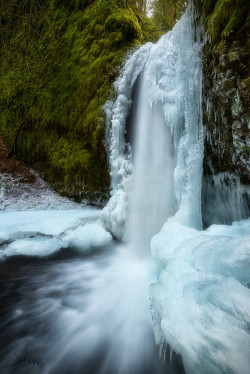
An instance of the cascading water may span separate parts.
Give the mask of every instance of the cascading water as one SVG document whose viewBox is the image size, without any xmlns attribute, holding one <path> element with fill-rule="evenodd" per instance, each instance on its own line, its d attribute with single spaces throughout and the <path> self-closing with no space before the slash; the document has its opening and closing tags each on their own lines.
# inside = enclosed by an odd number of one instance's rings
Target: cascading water
<svg viewBox="0 0 250 374">
<path fill-rule="evenodd" d="M 200 109 L 201 72 L 200 55 L 200 43 L 193 44 L 193 36 L 192 19 L 189 11 L 171 32 L 166 35 L 155 45 L 151 49 L 140 78 L 140 94 L 138 108 L 134 123 L 135 130 L 133 151 L 134 155 L 134 170 L 132 182 L 132 190 L 129 205 L 127 237 L 128 242 L 143 247 L 150 243 L 150 239 L 160 230 L 164 222 L 182 206 L 181 221 L 200 227 L 201 221 L 199 208 L 200 198 L 200 187 L 202 152 L 202 133 Z M 193 208 L 188 210 L 190 203 L 188 191 L 190 184 L 197 181 L 197 190 L 192 192 L 197 194 L 195 204 L 192 200 Z"/>
<path fill-rule="evenodd" d="M 199 39 L 199 32 L 195 33 L 198 41 L 194 42 L 194 33 L 192 11 L 191 5 L 188 10 L 172 31 L 163 36 L 155 46 L 149 43 L 133 54 L 126 64 L 121 76 L 115 84 L 117 99 L 112 108 L 107 108 L 107 116 L 110 123 L 111 140 L 109 145 L 111 153 L 110 159 L 112 183 L 112 197 L 108 205 L 104 210 L 104 216 L 114 234 L 139 248 L 149 245 L 151 237 L 158 232 L 168 217 L 172 216 L 177 212 L 175 220 L 201 229 L 201 205 L 200 201 L 202 168 L 203 142 L 201 115 L 201 89 L 202 81 L 201 58 L 201 43 Z M 139 82 L 139 96 L 138 105 L 133 121 L 134 134 L 132 147 L 133 163 L 129 145 L 126 152 L 124 136 L 126 125 L 126 120 L 131 102 L 131 91 L 137 78 Z"/>
<path fill-rule="evenodd" d="M 126 236 L 126 240 L 142 254 L 149 246 L 150 240 L 161 228 L 167 217 L 175 213 L 177 204 L 174 193 L 173 186 L 173 175 L 176 159 L 172 142 L 173 137 L 170 130 L 166 124 L 163 110 L 162 103 L 157 101 L 152 103 L 149 102 L 149 83 L 147 80 L 147 66 L 151 64 L 148 61 L 140 78 L 140 94 L 138 106 L 138 112 L 135 117 L 135 129 L 133 149 L 134 153 L 134 171 L 132 181 L 132 189 L 129 199 L 129 207 Z"/>
</svg>

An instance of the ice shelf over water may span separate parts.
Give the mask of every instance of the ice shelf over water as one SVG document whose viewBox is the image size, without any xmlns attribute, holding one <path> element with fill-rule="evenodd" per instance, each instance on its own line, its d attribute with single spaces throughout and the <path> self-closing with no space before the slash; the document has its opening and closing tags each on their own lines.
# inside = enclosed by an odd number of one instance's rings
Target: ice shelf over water
<svg viewBox="0 0 250 374">
<path fill-rule="evenodd" d="M 105 230 L 99 217 L 101 212 L 95 209 L 85 208 L 86 209 L 68 210 L 48 210 L 36 211 L 0 212 L 0 258 L 16 255 L 47 256 L 63 248 L 70 247 L 85 251 L 91 248 L 106 244 L 112 240 L 112 235 Z"/>
</svg>

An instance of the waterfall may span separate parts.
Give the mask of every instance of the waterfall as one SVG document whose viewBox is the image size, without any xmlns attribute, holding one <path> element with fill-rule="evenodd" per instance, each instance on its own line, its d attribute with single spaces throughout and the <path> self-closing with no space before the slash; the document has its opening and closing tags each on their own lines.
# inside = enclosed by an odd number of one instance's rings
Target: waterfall
<svg viewBox="0 0 250 374">
<path fill-rule="evenodd" d="M 125 65 L 120 77 L 115 83 L 115 87 L 117 98 L 115 102 L 106 104 L 106 110 L 109 134 L 110 163 L 112 183 L 112 196 L 107 206 L 104 210 L 103 215 L 108 227 L 117 237 L 127 241 L 138 248 L 148 246 L 153 235 L 159 231 L 166 220 L 170 217 L 177 221 L 201 229 L 201 182 L 202 176 L 203 142 L 201 104 L 202 71 L 201 64 L 201 51 L 202 45 L 198 32 L 194 33 L 192 10 L 190 5 L 187 11 L 171 32 L 167 33 L 155 44 L 149 43 L 139 49 L 130 57 Z M 133 87 L 136 83 L 139 87 L 138 92 L 138 105 L 132 116 L 133 142 L 129 144 L 125 143 L 126 121 L 131 105 L 131 98 Z"/>
<path fill-rule="evenodd" d="M 108 128 L 107 141 L 109 149 L 112 184 L 111 198 L 102 213 L 107 227 L 118 238 L 128 243 L 125 250 L 130 253 L 148 253 L 150 244 L 152 257 L 157 265 L 158 279 L 149 286 L 150 305 L 156 343 L 164 357 L 167 346 L 181 355 L 187 374 L 234 373 L 248 373 L 250 362 L 249 354 L 250 340 L 249 334 L 250 318 L 250 277 L 249 272 L 250 260 L 250 219 L 234 223 L 230 226 L 214 225 L 202 232 L 201 197 L 203 150 L 202 99 L 202 78 L 201 55 L 202 45 L 199 28 L 194 28 L 194 15 L 191 3 L 187 10 L 171 32 L 167 33 L 155 44 L 149 43 L 134 52 L 128 59 L 115 85 L 116 100 L 105 104 Z M 236 194 L 229 188 L 218 189 L 203 184 L 203 211 L 206 223 L 225 223 L 225 219 L 247 217 L 245 192 L 235 180 Z M 217 177 L 217 185 L 221 185 L 221 177 Z M 131 105 L 136 92 L 137 97 Z"/>
</svg>

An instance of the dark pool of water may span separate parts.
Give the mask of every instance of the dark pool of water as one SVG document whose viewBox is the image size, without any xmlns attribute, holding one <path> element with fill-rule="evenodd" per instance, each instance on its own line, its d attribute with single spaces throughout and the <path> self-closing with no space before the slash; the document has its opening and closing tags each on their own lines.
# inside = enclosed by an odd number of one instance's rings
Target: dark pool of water
<svg viewBox="0 0 250 374">
<path fill-rule="evenodd" d="M 14 257 L 0 264 L 0 373 L 51 373 L 107 374 L 184 374 L 181 358 L 174 354 L 171 363 L 164 363 L 158 356 L 158 351 L 155 345 L 147 294 L 147 288 L 154 275 L 152 264 L 146 260 L 141 260 L 126 252 L 126 248 L 118 245 L 102 248 L 90 254 L 80 254 L 69 249 L 47 259 L 39 259 L 23 257 Z"/>
</svg>

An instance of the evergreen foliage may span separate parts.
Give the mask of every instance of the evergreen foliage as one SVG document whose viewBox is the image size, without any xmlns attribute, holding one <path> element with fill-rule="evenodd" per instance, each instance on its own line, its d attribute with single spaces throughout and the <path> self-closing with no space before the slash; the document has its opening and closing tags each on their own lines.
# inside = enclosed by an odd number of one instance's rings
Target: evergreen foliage
<svg viewBox="0 0 250 374">
<path fill-rule="evenodd" d="M 177 20 L 181 18 L 182 15 L 185 11 L 188 4 L 188 0 L 154 0 L 152 3 L 153 16 L 152 18 L 154 22 L 157 26 L 160 31 L 164 31 L 165 32 L 171 29 L 175 24 Z"/>
</svg>

